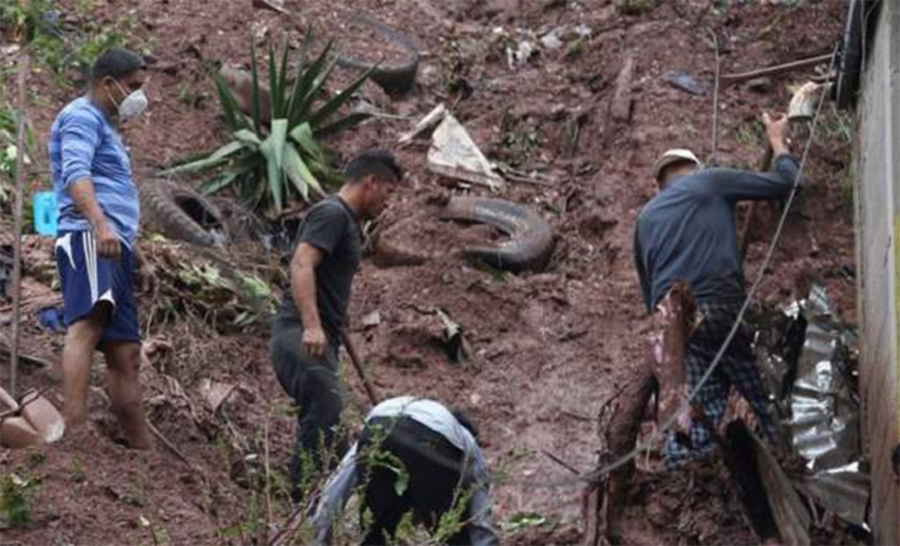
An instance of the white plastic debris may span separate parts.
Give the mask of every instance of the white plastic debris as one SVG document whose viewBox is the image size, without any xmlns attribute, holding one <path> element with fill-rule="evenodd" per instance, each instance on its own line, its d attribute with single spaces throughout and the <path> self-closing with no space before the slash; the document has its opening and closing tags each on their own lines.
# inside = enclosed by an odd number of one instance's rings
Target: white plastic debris
<svg viewBox="0 0 900 546">
<path fill-rule="evenodd" d="M 495 190 L 501 189 L 505 182 L 502 177 L 496 173 L 490 163 L 477 146 L 467 131 L 451 113 L 445 113 L 441 123 L 434 132 L 432 139 L 432 143 L 427 155 L 427 163 L 429 170 L 439 175 L 489 187 Z"/>
<path fill-rule="evenodd" d="M 563 42 L 560 38 L 560 33 L 558 29 L 554 29 L 544 35 L 540 38 L 541 44 L 545 50 L 557 50 L 563 46 Z"/>
<path fill-rule="evenodd" d="M 584 38 L 590 37 L 592 35 L 592 31 L 590 27 L 582 23 L 575 28 L 575 32 L 579 37 Z"/>
<path fill-rule="evenodd" d="M 413 129 L 399 137 L 398 142 L 401 145 L 405 145 L 411 142 L 417 137 L 433 127 L 443 120 L 447 112 L 446 108 L 442 102 L 419 121 Z"/>
<path fill-rule="evenodd" d="M 516 65 L 519 66 L 524 65 L 532 56 L 535 50 L 534 44 L 531 41 L 525 40 L 520 41 L 514 54 Z"/>
</svg>

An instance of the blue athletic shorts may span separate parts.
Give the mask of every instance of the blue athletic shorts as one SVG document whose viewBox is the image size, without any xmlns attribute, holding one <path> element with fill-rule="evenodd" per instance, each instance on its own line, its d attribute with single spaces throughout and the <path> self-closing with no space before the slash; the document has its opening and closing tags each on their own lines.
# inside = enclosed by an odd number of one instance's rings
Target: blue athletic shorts
<svg viewBox="0 0 900 546">
<path fill-rule="evenodd" d="M 123 244 L 120 259 L 100 258 L 97 254 L 95 238 L 91 231 L 60 232 L 55 245 L 56 257 L 64 301 L 64 319 L 67 326 L 84 318 L 102 301 L 112 306 L 112 313 L 100 341 L 127 341 L 140 342 L 140 336 L 137 307 L 133 289 L 134 274 L 132 252 Z"/>
</svg>

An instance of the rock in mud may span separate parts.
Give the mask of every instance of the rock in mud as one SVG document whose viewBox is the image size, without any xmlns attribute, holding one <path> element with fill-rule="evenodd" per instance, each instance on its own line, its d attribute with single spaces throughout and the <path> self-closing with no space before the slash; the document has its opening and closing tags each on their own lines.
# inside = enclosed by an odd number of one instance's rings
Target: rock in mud
<svg viewBox="0 0 900 546">
<path fill-rule="evenodd" d="M 632 89 L 635 67 L 634 55 L 631 52 L 625 55 L 622 67 L 617 78 L 614 94 L 610 106 L 610 114 L 613 120 L 620 122 L 627 122 L 631 119 L 632 105 Z"/>
<path fill-rule="evenodd" d="M 768 93 L 772 89 L 773 83 L 771 78 L 767 77 L 760 77 L 748 81 L 747 85 L 748 89 L 754 92 L 762 94 Z"/>
</svg>

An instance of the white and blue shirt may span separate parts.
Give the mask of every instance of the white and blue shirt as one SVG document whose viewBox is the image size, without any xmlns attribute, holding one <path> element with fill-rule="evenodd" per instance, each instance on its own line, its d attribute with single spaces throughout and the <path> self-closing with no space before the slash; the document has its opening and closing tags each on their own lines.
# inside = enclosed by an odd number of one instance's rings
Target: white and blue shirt
<svg viewBox="0 0 900 546">
<path fill-rule="evenodd" d="M 433 400 L 403 396 L 381 402 L 366 416 L 366 422 L 377 417 L 408 417 L 439 434 L 463 452 L 466 463 L 466 481 L 475 485 L 469 502 L 470 518 L 468 525 L 473 546 L 496 546 L 498 540 L 491 524 L 491 502 L 489 494 L 489 482 L 488 469 L 485 457 L 472 434 L 461 424 L 445 406 Z M 353 492 L 359 481 L 357 462 L 358 444 L 354 444 L 327 483 L 312 521 L 315 532 L 313 544 L 327 544 L 332 523 Z"/>
<path fill-rule="evenodd" d="M 111 227 L 124 245 L 131 249 L 139 227 L 140 210 L 138 189 L 132 178 L 131 164 L 125 147 L 120 136 L 104 112 L 87 97 L 82 97 L 68 104 L 58 115 L 53 125 L 48 146 L 52 179 L 59 206 L 59 232 L 91 230 L 90 222 L 77 208 L 68 191 L 69 184 L 87 178 L 92 182 L 96 199 Z"/>
</svg>

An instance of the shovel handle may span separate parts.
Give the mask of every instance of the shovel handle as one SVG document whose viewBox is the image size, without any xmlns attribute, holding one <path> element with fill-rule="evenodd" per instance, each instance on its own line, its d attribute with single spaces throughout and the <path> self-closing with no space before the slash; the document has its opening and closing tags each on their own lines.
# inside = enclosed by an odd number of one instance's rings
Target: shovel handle
<svg viewBox="0 0 900 546">
<path fill-rule="evenodd" d="M 370 402 L 374 406 L 378 404 L 379 400 L 373 385 L 365 374 L 364 368 L 360 357 L 352 340 L 345 330 L 342 335 L 344 346 L 357 373 L 363 385 Z"/>
</svg>

